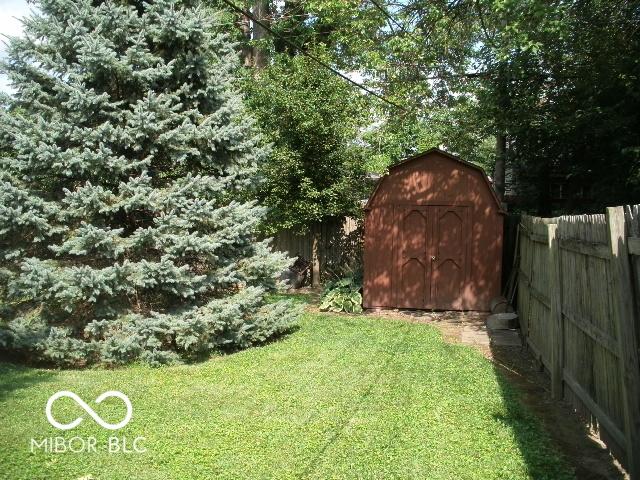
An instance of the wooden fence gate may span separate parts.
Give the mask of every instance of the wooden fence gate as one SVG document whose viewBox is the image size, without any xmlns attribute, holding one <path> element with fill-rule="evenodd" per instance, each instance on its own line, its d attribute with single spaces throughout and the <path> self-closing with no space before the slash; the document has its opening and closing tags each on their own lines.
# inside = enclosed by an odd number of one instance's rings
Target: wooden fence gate
<svg viewBox="0 0 640 480">
<path fill-rule="evenodd" d="M 588 415 L 604 440 L 627 467 L 632 479 L 640 479 L 640 367 L 638 362 L 640 303 L 640 206 L 608 207 L 605 214 L 566 216 L 551 218 L 523 216 L 520 225 L 520 266 L 518 286 L 518 307 L 523 334 L 529 347 L 550 373 L 553 398 L 569 400 L 575 408 Z"/>
</svg>

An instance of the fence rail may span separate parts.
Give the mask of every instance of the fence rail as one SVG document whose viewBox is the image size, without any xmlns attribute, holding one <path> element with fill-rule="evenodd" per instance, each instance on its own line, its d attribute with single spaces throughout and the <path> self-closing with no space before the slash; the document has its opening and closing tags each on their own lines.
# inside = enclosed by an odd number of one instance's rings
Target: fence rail
<svg viewBox="0 0 640 480">
<path fill-rule="evenodd" d="M 520 225 L 520 266 L 518 286 L 518 307 L 523 335 L 534 354 L 550 373 L 553 398 L 569 400 L 576 409 L 588 414 L 604 440 L 626 465 L 633 479 L 640 479 L 640 366 L 638 362 L 640 303 L 640 205 L 608 208 L 606 214 L 565 216 L 553 218 L 523 216 Z"/>
</svg>

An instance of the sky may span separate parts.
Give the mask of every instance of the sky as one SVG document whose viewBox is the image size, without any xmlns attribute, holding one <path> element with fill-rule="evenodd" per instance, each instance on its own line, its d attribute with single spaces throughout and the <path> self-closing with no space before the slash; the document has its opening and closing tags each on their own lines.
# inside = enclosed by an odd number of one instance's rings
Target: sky
<svg viewBox="0 0 640 480">
<path fill-rule="evenodd" d="M 28 5 L 27 0 L 0 0 L 0 58 L 4 58 L 6 53 L 5 51 L 6 47 L 4 36 L 11 35 L 20 35 L 22 31 L 22 26 L 19 18 L 23 17 L 28 15 L 32 7 Z M 11 90 L 7 83 L 6 77 L 0 74 L 0 91 L 10 92 Z"/>
</svg>

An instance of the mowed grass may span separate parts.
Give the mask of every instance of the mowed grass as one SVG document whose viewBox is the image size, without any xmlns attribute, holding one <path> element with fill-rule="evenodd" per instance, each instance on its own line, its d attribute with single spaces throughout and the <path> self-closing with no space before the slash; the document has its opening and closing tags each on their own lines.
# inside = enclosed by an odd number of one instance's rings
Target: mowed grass
<svg viewBox="0 0 640 480">
<path fill-rule="evenodd" d="M 115 370 L 55 371 L 0 364 L 0 479 L 193 479 L 286 478 L 558 479 L 573 478 L 536 420 L 520 405 L 516 394 L 496 373 L 491 364 L 472 348 L 446 344 L 434 327 L 381 318 L 307 314 L 298 330 L 277 342 L 200 363 L 159 369 L 136 366 Z M 54 404 L 54 418 L 65 423 L 84 415 L 81 425 L 67 432 L 54 429 L 46 420 L 44 410 L 48 397 L 61 389 L 76 392 L 105 420 L 116 423 L 124 416 L 124 404 L 114 397 L 97 406 L 93 400 L 106 390 L 121 390 L 133 403 L 133 418 L 127 426 L 115 432 L 102 429 L 74 401 L 64 398 Z M 98 453 L 30 453 L 30 440 L 51 437 L 97 437 Z M 146 453 L 110 453 L 100 447 L 110 435 L 131 439 L 143 435 Z"/>
</svg>

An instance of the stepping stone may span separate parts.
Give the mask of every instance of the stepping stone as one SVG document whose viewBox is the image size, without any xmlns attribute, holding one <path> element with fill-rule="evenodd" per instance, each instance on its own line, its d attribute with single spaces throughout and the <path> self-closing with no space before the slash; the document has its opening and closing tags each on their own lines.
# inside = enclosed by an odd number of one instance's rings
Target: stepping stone
<svg viewBox="0 0 640 480">
<path fill-rule="evenodd" d="M 518 315 L 515 313 L 497 313 L 488 316 L 486 322 L 487 328 L 490 330 L 506 330 L 516 328 L 518 327 Z"/>
<path fill-rule="evenodd" d="M 486 329 L 480 329 L 476 327 L 466 326 L 462 329 L 460 339 L 461 343 L 469 345 L 490 345 L 490 339 Z"/>
<path fill-rule="evenodd" d="M 491 300 L 490 305 L 490 310 L 492 314 L 499 313 L 510 313 L 515 312 L 513 308 L 505 297 L 501 296 L 502 297 L 497 297 Z"/>
<path fill-rule="evenodd" d="M 491 345 L 502 346 L 517 346 L 519 347 L 523 344 L 517 330 L 496 330 L 490 332 Z"/>
</svg>

